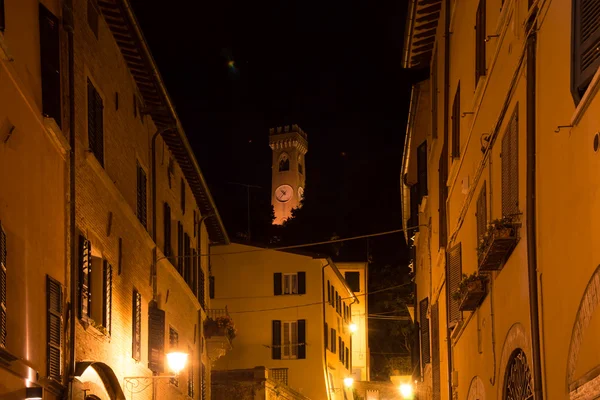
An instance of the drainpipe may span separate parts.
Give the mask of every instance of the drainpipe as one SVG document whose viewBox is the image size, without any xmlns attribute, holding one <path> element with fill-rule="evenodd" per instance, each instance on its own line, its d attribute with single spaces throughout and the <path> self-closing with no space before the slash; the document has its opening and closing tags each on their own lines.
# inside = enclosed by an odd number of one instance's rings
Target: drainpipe
<svg viewBox="0 0 600 400">
<path fill-rule="evenodd" d="M 327 400 L 331 400 L 331 389 L 333 389 L 328 386 L 330 385 L 328 369 L 327 364 L 327 349 L 325 346 L 324 351 L 324 362 L 325 384 L 327 392 Z M 324 329 L 326 321 L 326 307 L 325 296 L 323 295 L 322 305 L 323 317 L 323 323 L 322 325 Z M 322 267 L 322 289 L 324 290 L 325 286 L 325 282 L 324 271 L 330 265 L 328 261 L 327 264 Z"/>
<path fill-rule="evenodd" d="M 531 322 L 532 350 L 534 389 L 534 400 L 543 400 L 541 354 L 538 297 L 536 218 L 536 100 L 536 49 L 537 35 L 534 27 L 527 39 L 527 78 L 526 85 L 527 93 L 526 102 L 527 124 L 527 187 L 526 191 L 527 241 L 530 316 Z"/>
<path fill-rule="evenodd" d="M 75 106 L 74 97 L 75 93 L 74 84 L 74 40 L 73 36 L 74 28 L 74 21 L 72 0 L 66 0 L 63 4 L 63 26 L 67 34 L 68 48 L 68 81 L 69 89 L 68 93 L 69 103 L 69 142 L 70 146 L 69 159 L 69 229 L 68 234 L 70 237 L 68 253 L 69 252 L 70 273 L 69 286 L 70 294 L 69 315 L 68 319 L 69 323 L 69 342 L 68 377 L 70 389 L 70 397 L 73 398 L 73 384 L 76 360 L 75 354 L 76 328 L 76 317 L 78 304 L 77 289 L 76 230 L 75 177 Z"/>
</svg>

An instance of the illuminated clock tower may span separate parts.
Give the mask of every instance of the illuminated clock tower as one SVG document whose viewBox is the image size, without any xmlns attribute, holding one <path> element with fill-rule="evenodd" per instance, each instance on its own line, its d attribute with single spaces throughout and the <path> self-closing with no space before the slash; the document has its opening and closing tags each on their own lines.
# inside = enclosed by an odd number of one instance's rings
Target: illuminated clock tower
<svg viewBox="0 0 600 400">
<path fill-rule="evenodd" d="M 300 201 L 304 193 L 305 179 L 305 155 L 308 149 L 307 138 L 307 134 L 296 125 L 282 127 L 272 128 L 269 131 L 269 144 L 273 152 L 272 161 L 272 204 L 274 208 L 275 219 L 273 224 L 280 225 L 291 216 L 292 210 L 300 206 Z"/>
</svg>

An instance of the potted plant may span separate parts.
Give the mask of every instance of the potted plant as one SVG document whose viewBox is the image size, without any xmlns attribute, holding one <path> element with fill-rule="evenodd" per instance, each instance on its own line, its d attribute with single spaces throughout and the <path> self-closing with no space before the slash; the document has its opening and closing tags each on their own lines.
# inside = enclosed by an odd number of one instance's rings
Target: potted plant
<svg viewBox="0 0 600 400">
<path fill-rule="evenodd" d="M 518 225 L 512 217 L 505 217 L 491 221 L 488 226 L 487 231 L 480 237 L 477 249 L 479 262 L 479 271 L 485 271 L 500 270 L 506 259 L 510 254 L 514 248 L 518 239 L 516 234 Z"/>
<path fill-rule="evenodd" d="M 204 329 L 205 337 L 210 338 L 213 336 L 227 336 L 230 340 L 234 339 L 237 333 L 234 323 L 232 319 L 228 314 L 223 316 L 219 316 L 214 319 L 209 317 L 204 324 Z"/>
<path fill-rule="evenodd" d="M 486 294 L 486 287 L 487 279 L 486 277 L 476 272 L 470 275 L 463 274 L 461 282 L 459 284 L 458 288 L 452 295 L 453 299 L 460 302 L 459 309 L 462 311 L 474 311 L 482 302 Z"/>
</svg>

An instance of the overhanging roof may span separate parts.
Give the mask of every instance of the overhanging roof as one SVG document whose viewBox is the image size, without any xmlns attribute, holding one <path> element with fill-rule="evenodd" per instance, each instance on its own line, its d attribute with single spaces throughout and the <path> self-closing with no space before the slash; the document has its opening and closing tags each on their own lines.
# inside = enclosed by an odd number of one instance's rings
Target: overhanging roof
<svg viewBox="0 0 600 400">
<path fill-rule="evenodd" d="M 128 0 L 98 0 L 98 5 L 104 17 L 136 83 L 144 102 L 144 112 L 150 116 L 158 129 L 173 127 L 161 135 L 180 166 L 194 196 L 202 215 L 207 216 L 213 214 L 211 218 L 206 218 L 205 222 L 211 241 L 216 244 L 229 244 L 229 239 L 207 185 L 176 113 L 146 42 Z"/>
<path fill-rule="evenodd" d="M 442 0 L 410 0 L 407 17 L 404 66 L 406 68 L 428 68 L 430 63 L 434 46 L 436 33 L 441 11 Z"/>
</svg>

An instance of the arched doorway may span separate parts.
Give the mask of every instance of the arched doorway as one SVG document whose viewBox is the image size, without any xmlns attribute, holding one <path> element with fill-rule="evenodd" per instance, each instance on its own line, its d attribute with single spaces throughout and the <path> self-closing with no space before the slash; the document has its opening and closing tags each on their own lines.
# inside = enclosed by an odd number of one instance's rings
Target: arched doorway
<svg viewBox="0 0 600 400">
<path fill-rule="evenodd" d="M 527 358 L 523 350 L 517 347 L 512 353 L 506 368 L 503 391 L 503 400 L 529 400 L 533 399 L 533 385 L 531 373 L 527 360 Z"/>
<path fill-rule="evenodd" d="M 485 394 L 485 390 L 483 382 L 477 375 L 472 380 L 468 391 L 467 400 L 485 400 L 486 398 Z"/>
</svg>

